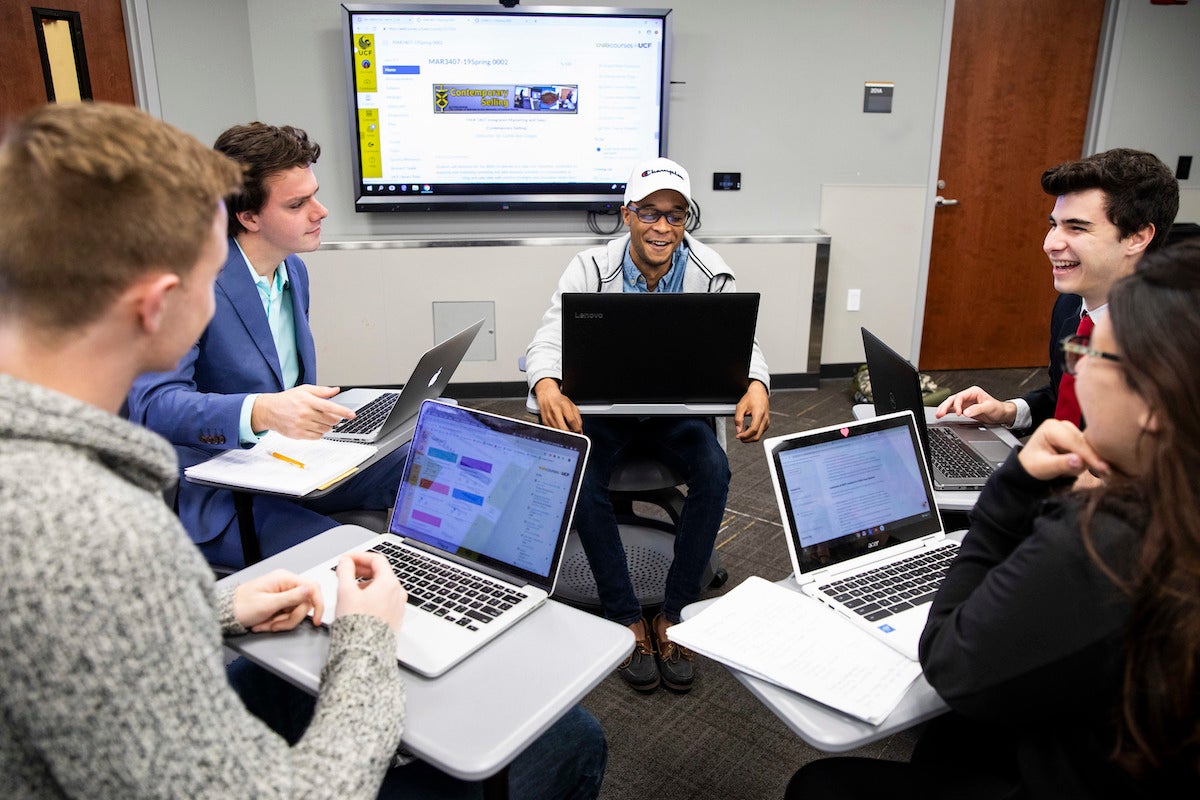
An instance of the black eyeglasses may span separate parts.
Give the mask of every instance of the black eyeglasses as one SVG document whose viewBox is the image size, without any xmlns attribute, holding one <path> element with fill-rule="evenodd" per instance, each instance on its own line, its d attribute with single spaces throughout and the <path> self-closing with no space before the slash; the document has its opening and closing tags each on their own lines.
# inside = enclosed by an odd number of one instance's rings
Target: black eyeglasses
<svg viewBox="0 0 1200 800">
<path fill-rule="evenodd" d="M 1071 375 L 1075 375 L 1078 362 L 1081 356 L 1105 359 L 1114 362 L 1121 362 L 1121 358 L 1117 355 L 1095 349 L 1090 347 L 1090 336 L 1072 335 L 1061 340 L 1060 346 L 1064 354 L 1064 367 L 1066 372 Z"/>
<path fill-rule="evenodd" d="M 651 225 L 656 223 L 661 218 L 665 216 L 669 224 L 676 227 L 683 226 L 689 220 L 690 210 L 683 210 L 673 209 L 665 212 L 652 208 L 645 208 L 628 205 L 627 207 L 641 222 Z"/>
</svg>

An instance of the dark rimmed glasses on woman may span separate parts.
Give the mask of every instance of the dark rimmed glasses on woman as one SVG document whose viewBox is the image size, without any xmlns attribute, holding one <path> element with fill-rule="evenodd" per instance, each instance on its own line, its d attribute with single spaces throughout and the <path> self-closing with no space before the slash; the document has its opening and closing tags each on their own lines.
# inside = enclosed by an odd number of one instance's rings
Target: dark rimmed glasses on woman
<svg viewBox="0 0 1200 800">
<path fill-rule="evenodd" d="M 1078 362 L 1081 356 L 1104 359 L 1118 363 L 1122 360 L 1120 356 L 1090 347 L 1090 336 L 1072 335 L 1061 340 L 1060 346 L 1064 355 L 1064 367 L 1066 372 L 1071 375 L 1075 375 Z"/>
</svg>

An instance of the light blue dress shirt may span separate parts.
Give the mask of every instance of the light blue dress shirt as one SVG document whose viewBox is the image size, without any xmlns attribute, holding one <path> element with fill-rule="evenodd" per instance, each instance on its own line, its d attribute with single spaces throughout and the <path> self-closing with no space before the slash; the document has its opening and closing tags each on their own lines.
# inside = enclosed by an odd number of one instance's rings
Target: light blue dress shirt
<svg viewBox="0 0 1200 800">
<path fill-rule="evenodd" d="M 678 293 L 682 291 L 683 279 L 689 254 L 689 250 L 685 242 L 681 242 L 672 255 L 672 264 L 665 275 L 660 279 L 655 289 L 655 293 Z M 623 271 L 623 292 L 650 293 L 645 278 L 633 261 L 630 252 L 630 246 L 627 245 L 622 265 Z"/>
<path fill-rule="evenodd" d="M 285 390 L 294 387 L 299 377 L 299 364 L 296 344 L 294 311 L 290 296 L 290 283 L 285 263 L 281 262 L 269 279 L 258 274 L 235 239 L 239 251 L 259 292 L 280 363 Z M 259 394 L 250 394 L 245 398 L 241 411 L 239 429 L 239 440 L 243 443 L 253 443 L 259 440 L 261 432 L 254 432 L 251 427 L 251 417 L 253 405 Z"/>
</svg>

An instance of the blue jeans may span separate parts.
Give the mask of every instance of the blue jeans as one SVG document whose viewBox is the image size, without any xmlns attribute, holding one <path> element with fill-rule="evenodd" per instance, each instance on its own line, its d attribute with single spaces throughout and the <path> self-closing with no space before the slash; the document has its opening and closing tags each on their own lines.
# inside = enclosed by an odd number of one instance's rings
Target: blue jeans
<svg viewBox="0 0 1200 800">
<path fill-rule="evenodd" d="M 607 762 L 607 746 L 603 731 L 594 716 L 577 704 L 509 764 L 509 796 L 515 800 L 591 800 L 598 796 Z M 299 740 L 310 721 L 315 705 L 315 697 L 240 657 L 226 667 L 229 681 L 249 711 L 292 744 Z M 377 797 L 388 800 L 477 800 L 483 796 L 482 783 L 464 781 L 448 775 L 421 761 L 388 770 Z"/>
<path fill-rule="evenodd" d="M 674 543 L 674 556 L 666 581 L 662 613 L 669 622 L 679 622 L 682 608 L 698 599 L 705 567 L 710 558 L 725 509 L 730 477 L 728 461 L 709 422 L 703 419 L 668 417 L 584 417 L 583 430 L 593 442 L 576 509 L 575 525 L 595 579 L 605 618 L 628 626 L 642 617 L 641 607 L 634 590 L 607 485 L 613 468 L 625 448 L 635 441 L 648 446 L 665 464 L 683 476 L 688 489 Z"/>
<path fill-rule="evenodd" d="M 269 557 L 338 525 L 328 514 L 358 509 L 387 510 L 395 500 L 409 446 L 405 444 L 322 498 L 308 501 L 258 494 L 252 499 L 255 527 L 263 557 Z M 197 546 L 210 563 L 234 566 L 244 564 L 238 521 L 236 516 L 216 538 Z"/>
</svg>

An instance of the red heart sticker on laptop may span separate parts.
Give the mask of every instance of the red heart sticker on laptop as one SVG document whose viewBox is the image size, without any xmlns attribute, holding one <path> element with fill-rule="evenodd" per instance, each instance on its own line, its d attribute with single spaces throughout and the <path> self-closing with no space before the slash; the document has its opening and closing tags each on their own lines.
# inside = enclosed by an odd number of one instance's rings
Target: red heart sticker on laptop
<svg viewBox="0 0 1200 800">
<path fill-rule="evenodd" d="M 850 432 L 848 427 L 844 427 L 840 429 L 840 433 L 845 437 L 849 435 L 849 431 Z"/>
</svg>

